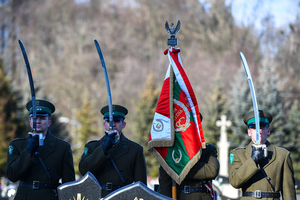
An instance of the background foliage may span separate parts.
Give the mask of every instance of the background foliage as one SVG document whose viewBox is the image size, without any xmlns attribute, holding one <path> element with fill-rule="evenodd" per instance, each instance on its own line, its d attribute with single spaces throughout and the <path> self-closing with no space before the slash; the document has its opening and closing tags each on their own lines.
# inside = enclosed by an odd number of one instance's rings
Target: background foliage
<svg viewBox="0 0 300 200">
<path fill-rule="evenodd" d="M 1 144 L 0 175 L 4 175 L 7 149 L 9 143 L 13 138 L 25 136 L 29 129 L 26 116 L 25 104 L 31 98 L 26 69 L 17 38 L 21 39 L 25 45 L 31 66 L 38 98 L 45 98 L 55 104 L 56 108 L 52 132 L 72 143 L 75 165 L 79 160 L 86 141 L 93 139 L 98 139 L 103 136 L 103 123 L 100 109 L 107 104 L 106 88 L 101 66 L 93 40 L 97 39 L 102 49 L 107 67 L 111 86 L 113 103 L 126 106 L 130 112 L 126 118 L 127 125 L 123 133 L 131 139 L 138 142 L 144 146 L 147 162 L 149 175 L 157 175 L 157 165 L 151 156 L 147 155 L 146 146 L 157 100 L 169 62 L 163 52 L 167 47 L 167 35 L 164 27 L 165 21 L 176 23 L 181 20 L 181 29 L 177 36 L 185 70 L 194 89 L 203 118 L 203 127 L 207 141 L 217 145 L 220 129 L 214 124 L 223 113 L 233 123 L 228 132 L 231 148 L 245 145 L 249 142 L 242 116 L 253 108 L 248 84 L 238 53 L 243 52 L 247 59 L 257 93 L 259 108 L 269 110 L 274 116 L 270 141 L 291 151 L 296 175 L 299 176 L 300 171 L 298 155 L 300 150 L 298 139 L 299 125 L 300 59 L 300 32 L 299 7 L 297 19 L 285 29 L 275 27 L 272 17 L 267 13 L 261 22 L 262 28 L 258 30 L 254 27 L 254 22 L 248 24 L 238 25 L 233 17 L 230 1 L 220 0 L 208 0 L 204 1 L 192 0 L 115 0 L 111 1 L 97 0 L 82 1 L 64 0 L 38 1 L 0 0 L 0 54 L 2 58 L 0 72 L 0 134 Z M 69 119 L 68 124 L 62 124 L 61 117 Z"/>
</svg>

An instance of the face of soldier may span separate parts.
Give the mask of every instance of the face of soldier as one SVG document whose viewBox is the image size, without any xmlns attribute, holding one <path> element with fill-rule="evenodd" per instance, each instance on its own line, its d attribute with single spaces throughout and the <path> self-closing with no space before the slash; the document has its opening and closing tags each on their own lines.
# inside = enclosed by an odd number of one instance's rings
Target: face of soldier
<svg viewBox="0 0 300 200">
<path fill-rule="evenodd" d="M 39 133 L 43 133 L 44 137 L 46 134 L 48 129 L 52 122 L 49 116 L 37 116 L 36 127 L 36 132 Z M 30 125 L 32 129 L 33 127 L 33 117 L 31 117 L 30 120 Z"/>
<path fill-rule="evenodd" d="M 113 130 L 117 130 L 120 134 L 121 133 L 123 128 L 125 128 L 126 124 L 127 123 L 123 120 L 114 120 L 113 123 Z M 109 121 L 105 121 L 104 123 L 104 127 L 108 132 L 109 128 Z"/>
<path fill-rule="evenodd" d="M 265 144 L 266 140 L 267 140 L 267 136 L 270 135 L 270 128 L 268 127 L 260 127 L 260 138 L 261 142 L 259 143 L 264 144 Z M 253 128 L 248 128 L 248 136 L 250 136 L 253 142 L 256 143 L 256 129 L 255 127 Z"/>
</svg>

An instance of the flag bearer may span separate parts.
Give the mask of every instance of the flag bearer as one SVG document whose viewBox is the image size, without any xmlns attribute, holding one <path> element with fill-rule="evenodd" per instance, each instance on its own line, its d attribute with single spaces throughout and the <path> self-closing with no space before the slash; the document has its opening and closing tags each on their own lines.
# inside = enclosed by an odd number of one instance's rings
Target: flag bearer
<svg viewBox="0 0 300 200">
<path fill-rule="evenodd" d="M 185 178 L 180 185 L 176 185 L 177 193 L 177 200 L 201 200 L 216 199 L 216 194 L 212 188 L 212 179 L 214 179 L 218 176 L 220 166 L 217 157 L 217 151 L 216 147 L 212 144 L 206 142 L 206 148 L 201 150 L 203 151 L 199 160 L 189 172 Z M 159 183 L 158 192 L 168 197 L 172 197 L 172 179 L 160 165 L 159 172 Z M 201 120 L 202 122 L 202 116 L 200 113 Z"/>
</svg>

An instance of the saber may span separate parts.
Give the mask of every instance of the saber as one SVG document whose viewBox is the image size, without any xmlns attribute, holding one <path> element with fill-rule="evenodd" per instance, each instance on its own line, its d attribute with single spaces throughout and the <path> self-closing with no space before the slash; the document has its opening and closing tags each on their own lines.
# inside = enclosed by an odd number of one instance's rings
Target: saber
<svg viewBox="0 0 300 200">
<path fill-rule="evenodd" d="M 243 63 L 244 68 L 248 79 L 249 84 L 252 97 L 253 104 L 254 110 L 255 121 L 256 129 L 256 145 L 260 145 L 260 131 L 259 116 L 259 112 L 258 110 L 256 96 L 252 79 L 250 71 L 246 60 L 242 52 L 240 52 L 240 56 Z"/>
<path fill-rule="evenodd" d="M 109 116 L 109 129 L 110 131 L 113 130 L 113 117 L 112 100 L 110 86 L 108 76 L 104 59 L 100 46 L 97 40 L 95 39 L 94 38 L 94 42 L 101 62 L 104 74 L 106 86 L 108 98 Z"/>
<path fill-rule="evenodd" d="M 21 50 L 23 55 L 27 70 L 29 81 L 31 92 L 32 100 L 33 118 L 33 128 L 32 133 L 35 134 L 36 132 L 36 123 L 37 119 L 36 110 L 36 102 L 34 86 L 31 70 L 29 62 L 25 48 L 22 41 L 19 39 L 18 39 Z M 39 135 L 39 146 L 43 146 L 43 135 L 41 132 Z"/>
<path fill-rule="evenodd" d="M 112 131 L 113 129 L 113 115 L 112 102 L 110 86 L 108 76 L 104 59 L 100 46 L 97 40 L 95 38 L 94 41 L 102 66 L 104 74 L 106 86 L 108 98 L 109 116 L 109 131 Z M 120 172 L 114 161 L 109 153 L 108 154 L 109 158 L 120 177 L 123 183 L 125 184 L 125 181 Z M 119 134 L 117 134 L 118 136 L 119 138 Z"/>
<path fill-rule="evenodd" d="M 18 39 L 21 50 L 24 58 L 28 74 L 29 81 L 31 92 L 32 100 L 33 116 L 33 133 L 36 133 L 36 104 L 35 93 L 33 81 L 32 75 L 29 62 L 25 48 L 22 41 L 19 39 Z"/>
</svg>

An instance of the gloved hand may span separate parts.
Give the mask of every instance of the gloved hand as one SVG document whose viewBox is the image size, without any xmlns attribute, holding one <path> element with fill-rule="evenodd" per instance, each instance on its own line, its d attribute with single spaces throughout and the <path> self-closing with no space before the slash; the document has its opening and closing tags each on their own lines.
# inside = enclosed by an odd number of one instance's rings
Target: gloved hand
<svg viewBox="0 0 300 200">
<path fill-rule="evenodd" d="M 102 146 L 102 147 L 105 153 L 108 153 L 108 150 L 112 148 L 113 145 L 117 143 L 119 139 L 118 138 L 118 132 L 116 131 L 106 131 L 106 137 L 105 135 L 104 140 Z"/>
<path fill-rule="evenodd" d="M 253 146 L 252 147 L 252 153 L 251 157 L 254 161 L 256 164 L 260 162 L 263 158 L 264 156 L 262 147 L 257 148 Z"/>
<path fill-rule="evenodd" d="M 32 155 L 34 154 L 39 146 L 39 137 L 40 136 L 36 135 L 34 136 L 30 138 L 29 138 L 27 147 L 26 148 L 27 152 L 31 154 Z"/>
<path fill-rule="evenodd" d="M 113 143 L 113 144 L 117 144 L 119 140 L 119 135 L 117 130 L 113 130 L 111 131 L 106 131 L 105 134 L 108 135 L 110 139 Z"/>
</svg>

